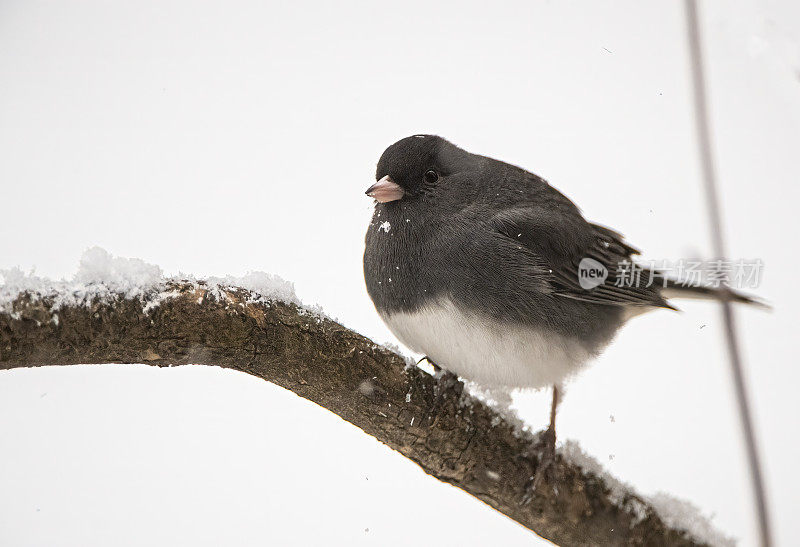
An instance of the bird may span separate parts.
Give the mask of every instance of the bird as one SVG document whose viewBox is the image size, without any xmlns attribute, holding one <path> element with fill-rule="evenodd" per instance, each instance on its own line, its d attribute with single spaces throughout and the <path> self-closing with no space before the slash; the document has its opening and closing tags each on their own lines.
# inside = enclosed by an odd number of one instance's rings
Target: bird
<svg viewBox="0 0 800 547">
<path fill-rule="evenodd" d="M 550 419 L 545 435 L 548 462 L 555 457 L 555 415 L 563 385 L 603 351 L 626 322 L 636 316 L 655 309 L 678 309 L 669 301 L 674 298 L 722 299 L 756 305 L 760 301 L 723 286 L 717 288 L 673 279 L 634 260 L 641 253 L 617 231 L 585 219 L 576 205 L 546 180 L 522 168 L 467 151 L 436 135 L 419 134 L 404 138 L 387 147 L 377 163 L 376 180 L 365 192 L 375 201 L 374 212 L 366 233 L 363 267 L 367 292 L 383 322 L 402 344 L 422 355 L 439 369 L 489 388 L 553 388 Z"/>
</svg>

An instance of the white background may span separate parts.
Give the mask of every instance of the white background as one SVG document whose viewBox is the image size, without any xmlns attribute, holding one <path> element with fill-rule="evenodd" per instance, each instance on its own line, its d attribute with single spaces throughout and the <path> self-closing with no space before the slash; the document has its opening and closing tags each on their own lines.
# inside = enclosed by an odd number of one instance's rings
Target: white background
<svg viewBox="0 0 800 547">
<path fill-rule="evenodd" d="M 38 2 L 0 2 L 0 269 L 17 265 L 53 277 L 72 276 L 82 251 L 93 245 L 158 264 L 168 273 L 235 274 L 264 269 L 294 281 L 299 296 L 379 342 L 392 340 L 365 294 L 361 269 L 362 240 L 372 205 L 362 192 L 374 179 L 374 165 L 386 145 L 415 132 L 437 133 L 467 149 L 521 165 L 543 176 L 577 202 L 588 218 L 618 228 L 651 259 L 708 256 L 710 249 L 694 138 L 683 12 L 680 2 L 424 2 L 380 3 Z M 166 370 L 114 365 L 0 372 L 0 544 L 12 546 L 346 544 L 530 545 L 531 533 L 459 491 L 427 477 L 417 467 L 333 415 L 274 386 L 232 371 L 195 367 Z M 796 350 L 798 150 L 800 122 L 800 4 L 792 1 L 701 2 L 716 147 L 731 257 L 763 259 L 765 275 L 757 293 L 773 302 L 774 313 L 740 308 L 737 314 L 777 535 L 785 546 L 797 537 L 798 381 Z M 663 490 L 692 501 L 746 546 L 756 541 L 751 496 L 716 306 L 689 302 L 682 313 L 657 312 L 632 321 L 595 365 L 571 384 L 560 412 L 559 435 L 577 440 L 619 477 L 648 494 Z M 520 394 L 520 412 L 536 427 L 545 425 L 548 393 Z"/>
</svg>

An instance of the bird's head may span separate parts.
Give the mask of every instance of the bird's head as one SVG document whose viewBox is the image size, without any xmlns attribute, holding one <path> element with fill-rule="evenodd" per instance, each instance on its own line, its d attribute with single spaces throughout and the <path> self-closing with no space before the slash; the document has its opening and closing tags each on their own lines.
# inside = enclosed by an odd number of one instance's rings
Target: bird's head
<svg viewBox="0 0 800 547">
<path fill-rule="evenodd" d="M 376 183 L 367 189 L 366 194 L 382 204 L 403 199 L 415 199 L 435 192 L 438 187 L 447 183 L 448 177 L 465 169 L 471 159 L 472 155 L 440 137 L 433 135 L 416 135 L 402 139 L 386 149 L 379 160 L 376 173 Z"/>
</svg>

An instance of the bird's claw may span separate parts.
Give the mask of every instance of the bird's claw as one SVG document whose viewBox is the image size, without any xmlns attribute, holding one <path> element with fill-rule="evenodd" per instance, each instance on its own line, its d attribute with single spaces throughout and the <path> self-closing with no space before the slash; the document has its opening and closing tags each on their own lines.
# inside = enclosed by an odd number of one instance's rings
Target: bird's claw
<svg viewBox="0 0 800 547">
<path fill-rule="evenodd" d="M 544 447 L 536 471 L 535 478 L 533 484 L 533 488 L 535 491 L 543 481 L 555 486 L 555 462 L 556 458 L 555 449 L 555 431 L 549 428 L 543 432 Z"/>
<path fill-rule="evenodd" d="M 436 382 L 434 385 L 434 399 L 426 415 L 423 423 L 434 424 L 437 416 L 449 394 L 452 393 L 456 398 L 460 398 L 463 389 L 463 385 L 458 379 L 457 375 L 436 366 L 437 370 L 435 378 Z"/>
<path fill-rule="evenodd" d="M 556 438 L 554 429 L 549 428 L 541 434 L 541 441 L 543 445 L 539 456 L 535 473 L 528 482 L 521 500 L 522 505 L 527 505 L 535 496 L 539 488 L 543 484 L 548 484 L 553 488 L 553 492 L 556 496 L 558 492 L 556 477 L 556 464 L 555 442 Z"/>
</svg>

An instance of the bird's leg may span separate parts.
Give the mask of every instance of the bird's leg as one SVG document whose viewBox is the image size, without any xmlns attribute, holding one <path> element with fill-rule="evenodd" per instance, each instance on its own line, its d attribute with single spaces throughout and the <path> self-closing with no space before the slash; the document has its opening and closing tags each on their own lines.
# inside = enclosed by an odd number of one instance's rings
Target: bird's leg
<svg viewBox="0 0 800 547">
<path fill-rule="evenodd" d="M 560 395 L 558 386 L 554 385 L 553 390 L 552 400 L 550 414 L 550 420 L 548 428 L 545 433 L 546 451 L 554 460 L 555 454 L 555 446 L 556 436 L 555 425 L 557 409 L 560 399 Z"/>
<path fill-rule="evenodd" d="M 555 447 L 556 435 L 555 426 L 557 407 L 560 401 L 560 395 L 558 386 L 554 385 L 550 414 L 550 420 L 548 428 L 544 431 L 543 436 L 544 446 L 541 453 L 531 489 L 531 494 L 536 491 L 539 485 L 543 481 L 553 483 L 555 467 Z"/>
</svg>

